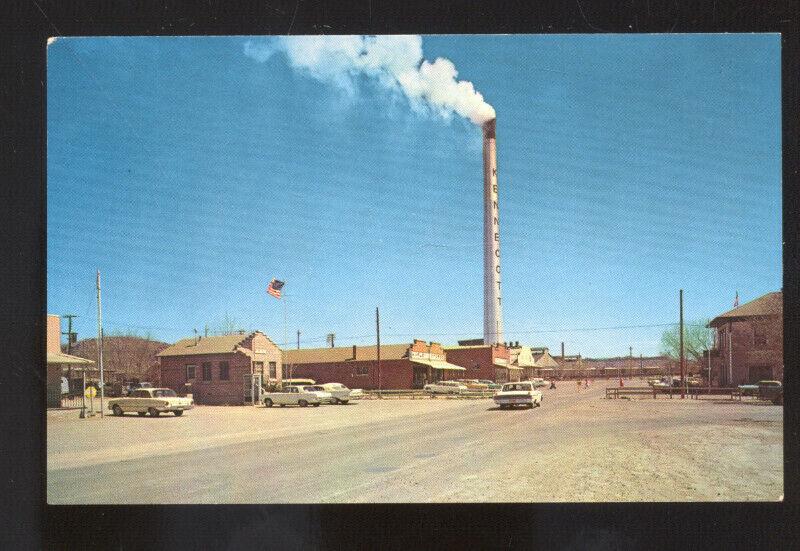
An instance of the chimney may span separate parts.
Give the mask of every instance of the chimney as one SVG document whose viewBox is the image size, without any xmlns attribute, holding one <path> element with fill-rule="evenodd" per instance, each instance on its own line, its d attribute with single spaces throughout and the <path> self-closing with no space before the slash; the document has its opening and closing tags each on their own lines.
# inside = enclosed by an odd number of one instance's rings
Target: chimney
<svg viewBox="0 0 800 551">
<path fill-rule="evenodd" d="M 355 360 L 357 356 L 357 349 L 356 345 L 353 345 L 352 348 L 352 359 Z"/>
<path fill-rule="evenodd" d="M 484 343 L 490 344 L 503 342 L 503 334 L 501 296 L 499 223 L 496 153 L 496 119 L 492 119 L 483 125 L 483 168 L 484 230 Z"/>
</svg>

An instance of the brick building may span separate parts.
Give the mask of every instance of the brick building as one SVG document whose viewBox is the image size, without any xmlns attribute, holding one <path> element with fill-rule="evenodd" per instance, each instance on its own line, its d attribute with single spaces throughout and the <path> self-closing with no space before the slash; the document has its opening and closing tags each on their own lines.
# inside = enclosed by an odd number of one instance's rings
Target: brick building
<svg viewBox="0 0 800 551">
<path fill-rule="evenodd" d="M 401 344 L 381 345 L 380 350 L 381 361 L 379 372 L 377 358 L 377 346 L 361 346 L 288 350 L 284 352 L 284 362 L 287 372 L 291 372 L 292 378 L 313 378 L 317 383 L 338 382 L 350 388 L 375 389 L 404 389 L 421 388 L 429 382 L 460 378 L 465 371 L 462 367 L 448 363 L 445 352 L 439 343 L 427 343 L 422 340 L 415 340 L 410 344 Z"/>
<path fill-rule="evenodd" d="M 725 387 L 757 382 L 761 380 L 783 380 L 783 302 L 782 291 L 769 293 L 714 318 L 708 326 L 715 329 L 714 346 L 711 351 L 711 372 L 712 384 Z M 706 354 L 702 363 L 707 366 L 708 357 Z"/>
<path fill-rule="evenodd" d="M 59 315 L 48 314 L 46 329 L 46 377 L 47 407 L 60 407 L 62 394 L 62 379 L 67 371 L 73 370 L 80 371 L 95 363 L 93 361 L 75 356 L 66 354 L 61 351 L 61 330 L 60 319 Z"/>
<path fill-rule="evenodd" d="M 498 343 L 493 345 L 480 344 L 452 346 L 444 347 L 448 362 L 464 367 L 466 370 L 461 378 L 476 379 L 485 379 L 500 382 L 516 381 L 520 380 L 523 369 L 510 365 L 510 356 L 509 349 L 503 344 Z"/>
<path fill-rule="evenodd" d="M 280 348 L 259 330 L 249 334 L 188 338 L 180 341 L 158 353 L 161 373 L 161 384 L 182 393 L 192 393 L 196 404 L 243 404 L 250 400 L 251 376 L 259 375 L 264 385 L 282 380 L 282 361 Z"/>
</svg>

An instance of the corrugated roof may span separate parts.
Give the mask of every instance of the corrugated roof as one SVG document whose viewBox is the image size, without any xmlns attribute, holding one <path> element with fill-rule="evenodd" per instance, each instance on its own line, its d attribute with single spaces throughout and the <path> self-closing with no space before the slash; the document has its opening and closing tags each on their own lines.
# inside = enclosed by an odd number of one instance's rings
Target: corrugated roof
<svg viewBox="0 0 800 551">
<path fill-rule="evenodd" d="M 331 363 L 353 361 L 353 346 L 349 347 L 303 349 L 284 350 L 283 363 L 288 364 Z M 402 359 L 406 357 L 411 344 L 392 344 L 390 345 L 381 345 L 381 360 L 391 360 Z M 356 356 L 355 361 L 377 361 L 377 346 L 372 346 L 356 346 Z"/>
<path fill-rule="evenodd" d="M 732 320 L 750 317 L 782 315 L 783 306 L 782 291 L 779 291 L 766 294 L 756 299 L 731 310 L 716 317 L 709 323 L 709 327 L 715 327 Z"/>
<path fill-rule="evenodd" d="M 157 354 L 157 356 L 178 356 L 229 353 L 234 352 L 236 347 L 258 331 L 248 334 L 241 334 L 218 336 L 208 336 L 200 337 L 196 343 L 194 338 L 190 338 L 181 340 L 170 346 Z"/>
<path fill-rule="evenodd" d="M 540 354 L 533 354 L 534 359 L 536 367 L 543 368 L 557 368 L 558 364 L 552 357 L 548 352 Z"/>
</svg>

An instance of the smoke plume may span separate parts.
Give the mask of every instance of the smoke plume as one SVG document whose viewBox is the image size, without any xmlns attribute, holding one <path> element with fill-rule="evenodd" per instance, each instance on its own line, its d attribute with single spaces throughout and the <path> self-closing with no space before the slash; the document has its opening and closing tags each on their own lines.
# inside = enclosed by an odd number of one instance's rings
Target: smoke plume
<svg viewBox="0 0 800 551">
<path fill-rule="evenodd" d="M 358 79 L 363 76 L 370 79 L 389 92 L 402 93 L 414 110 L 433 113 L 448 119 L 454 112 L 478 125 L 495 118 L 495 110 L 474 87 L 471 82 L 457 79 L 458 73 L 453 63 L 444 57 L 431 62 L 423 58 L 421 36 L 299 36 L 295 37 L 273 37 L 260 41 L 248 40 L 244 46 L 244 53 L 258 62 L 265 62 L 276 54 L 283 54 L 291 67 L 320 81 L 337 87 L 351 94 L 358 90 Z"/>
</svg>

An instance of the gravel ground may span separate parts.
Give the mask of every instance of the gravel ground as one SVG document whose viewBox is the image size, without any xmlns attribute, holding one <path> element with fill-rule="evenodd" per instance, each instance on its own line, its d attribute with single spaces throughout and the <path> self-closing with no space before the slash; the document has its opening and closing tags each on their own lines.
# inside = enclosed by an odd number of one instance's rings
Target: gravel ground
<svg viewBox="0 0 800 551">
<path fill-rule="evenodd" d="M 48 411 L 48 502 L 53 503 L 245 503 L 668 501 L 773 501 L 783 498 L 783 407 L 712 399 L 604 399 L 603 382 L 587 390 L 565 382 L 556 390 L 545 390 L 543 406 L 532 410 L 498 410 L 491 400 L 372 400 L 321 408 L 197 407 L 181 417 L 140 418 L 134 415 L 80 420 L 77 411 Z"/>
</svg>

